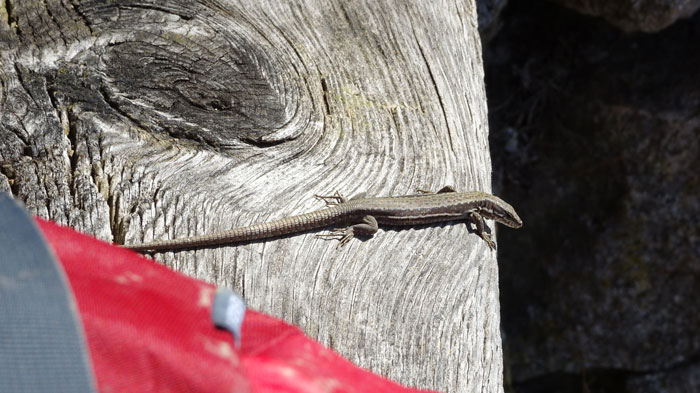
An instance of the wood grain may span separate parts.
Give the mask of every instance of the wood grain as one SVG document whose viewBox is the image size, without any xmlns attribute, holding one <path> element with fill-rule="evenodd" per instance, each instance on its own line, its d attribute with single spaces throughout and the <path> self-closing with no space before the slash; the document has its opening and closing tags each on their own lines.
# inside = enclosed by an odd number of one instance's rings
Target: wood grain
<svg viewBox="0 0 700 393">
<path fill-rule="evenodd" d="M 311 196 L 338 190 L 349 196 L 362 191 L 375 196 L 401 195 L 451 184 L 459 190 L 490 191 L 490 163 L 480 42 L 474 2 L 334 1 L 29 1 L 4 0 L 0 13 L 0 189 L 9 190 L 34 213 L 116 243 L 189 236 L 309 211 L 323 206 Z M 371 241 L 353 241 L 343 249 L 308 234 L 235 247 L 157 254 L 156 259 L 182 272 L 239 291 L 251 307 L 288 320 L 358 364 L 407 385 L 453 392 L 502 392 L 502 364 L 496 259 L 484 242 L 459 225 L 379 232 Z"/>
</svg>

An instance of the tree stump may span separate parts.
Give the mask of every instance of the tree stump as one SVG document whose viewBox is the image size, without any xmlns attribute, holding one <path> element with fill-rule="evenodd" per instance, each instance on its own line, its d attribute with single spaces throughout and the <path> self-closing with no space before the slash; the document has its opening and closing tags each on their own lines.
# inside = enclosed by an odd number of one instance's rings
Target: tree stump
<svg viewBox="0 0 700 393">
<path fill-rule="evenodd" d="M 337 191 L 349 196 L 363 191 L 372 196 L 412 194 L 418 189 L 437 190 L 450 183 L 458 190 L 490 191 L 490 163 L 481 49 L 474 1 L 411 4 L 392 0 L 374 2 L 318 1 L 118 1 L 0 0 L 0 187 L 25 203 L 32 213 L 119 244 L 204 234 L 322 208 L 312 195 Z M 452 392 L 501 392 L 503 388 L 496 255 L 462 223 L 379 232 L 369 241 L 354 240 L 341 249 L 309 232 L 264 242 L 154 255 L 157 260 L 179 271 L 240 292 L 249 306 L 287 320 L 356 363 L 406 385 Z"/>
</svg>

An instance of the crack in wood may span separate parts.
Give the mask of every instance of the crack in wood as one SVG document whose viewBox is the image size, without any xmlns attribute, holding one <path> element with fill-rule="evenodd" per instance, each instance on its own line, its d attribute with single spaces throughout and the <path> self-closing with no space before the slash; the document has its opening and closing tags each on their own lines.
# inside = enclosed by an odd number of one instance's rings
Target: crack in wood
<svg viewBox="0 0 700 393">
<path fill-rule="evenodd" d="M 93 31 L 92 24 L 85 14 L 80 8 L 80 4 L 76 4 L 76 0 L 70 0 L 70 4 L 73 8 L 77 14 L 82 20 L 90 33 L 90 35 L 94 35 Z"/>
<path fill-rule="evenodd" d="M 455 154 L 454 147 L 451 130 L 444 102 L 436 80 L 430 64 L 418 39 L 414 36 L 417 46 L 425 64 L 430 78 L 439 102 L 445 124 L 447 129 L 447 133 L 450 150 Z"/>
<path fill-rule="evenodd" d="M 11 163 L 4 163 L 0 165 L 0 174 L 5 177 L 10 187 L 10 191 L 12 196 L 16 198 L 19 194 L 18 184 L 15 179 L 16 175 L 14 168 Z"/>
<path fill-rule="evenodd" d="M 328 92 L 328 88 L 326 80 L 323 76 L 321 79 L 321 85 L 323 94 L 323 98 L 325 106 L 326 114 L 330 116 L 331 115 L 331 111 L 329 103 Z"/>
<path fill-rule="evenodd" d="M 264 148 L 271 147 L 281 144 L 288 140 L 266 140 L 262 137 L 249 137 L 243 136 L 239 138 L 241 141 L 253 146 L 260 148 Z"/>
<path fill-rule="evenodd" d="M 78 132 L 76 124 L 76 120 L 73 113 L 66 113 L 65 108 L 62 112 L 62 121 L 64 116 L 67 123 L 64 126 L 67 131 L 66 137 L 69 142 L 69 149 L 68 153 L 70 168 L 70 173 L 69 171 L 70 178 L 71 190 L 75 187 L 74 181 L 78 167 L 78 163 L 79 155 L 77 151 L 78 147 Z"/>
<path fill-rule="evenodd" d="M 180 9 L 178 10 L 172 7 L 162 6 L 156 3 L 147 4 L 143 3 L 133 3 L 126 5 L 119 4 L 115 6 L 120 9 L 127 10 L 131 9 L 135 10 L 139 9 L 157 11 L 169 14 L 178 16 L 184 20 L 188 21 L 193 19 L 195 15 L 195 12 L 189 13 L 184 12 L 189 10 Z"/>
<path fill-rule="evenodd" d="M 44 7 L 46 11 L 47 14 L 50 18 L 57 28 L 54 30 L 58 30 L 58 32 L 64 47 L 67 47 L 67 45 L 63 31 L 60 24 L 58 22 L 54 16 L 47 1 L 48 0 L 43 0 Z"/>
<path fill-rule="evenodd" d="M 113 192 L 110 190 L 106 199 L 109 216 L 109 226 L 111 237 L 111 241 L 116 244 L 124 244 L 125 242 L 126 234 L 129 222 L 128 216 L 122 216 L 120 212 L 122 203 L 121 198 L 121 194 L 117 192 Z"/>
<path fill-rule="evenodd" d="M 19 27 L 18 21 L 15 12 L 14 7 L 11 0 L 5 0 L 5 8 L 7 15 L 7 23 L 9 27 L 13 30 L 19 38 L 22 34 L 21 30 Z"/>
</svg>

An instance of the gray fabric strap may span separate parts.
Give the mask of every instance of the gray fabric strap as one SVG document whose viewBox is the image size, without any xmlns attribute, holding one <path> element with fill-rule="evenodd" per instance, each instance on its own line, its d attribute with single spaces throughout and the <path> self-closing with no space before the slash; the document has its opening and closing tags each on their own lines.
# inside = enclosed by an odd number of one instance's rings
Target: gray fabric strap
<svg viewBox="0 0 700 393">
<path fill-rule="evenodd" d="M 96 391 L 77 308 L 62 268 L 55 260 L 45 243 L 32 218 L 5 193 L 0 192 L 0 391 L 18 393 L 63 392 L 79 393 Z"/>
<path fill-rule="evenodd" d="M 233 334 L 236 345 L 240 346 L 242 324 L 246 310 L 244 300 L 232 291 L 227 289 L 219 288 L 215 295 L 212 307 L 212 318 L 215 326 L 219 328 L 227 330 Z"/>
</svg>

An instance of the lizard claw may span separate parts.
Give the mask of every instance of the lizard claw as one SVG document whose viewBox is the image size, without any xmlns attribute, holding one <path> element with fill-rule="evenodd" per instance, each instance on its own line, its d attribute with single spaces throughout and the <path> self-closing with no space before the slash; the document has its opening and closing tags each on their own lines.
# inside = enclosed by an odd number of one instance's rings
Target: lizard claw
<svg viewBox="0 0 700 393">
<path fill-rule="evenodd" d="M 325 202 L 326 206 L 335 206 L 346 202 L 347 200 L 344 196 L 339 193 L 339 191 L 336 191 L 334 195 L 327 196 L 315 194 L 314 197 Z"/>
<path fill-rule="evenodd" d="M 353 228 L 336 228 L 332 229 L 329 233 L 325 234 L 316 234 L 316 238 L 327 239 L 333 239 L 340 240 L 336 248 L 339 249 L 343 247 L 354 237 L 354 233 Z"/>
<path fill-rule="evenodd" d="M 487 244 L 491 250 L 495 250 L 496 249 L 496 245 L 495 243 L 487 233 L 480 233 L 479 235 Z"/>
</svg>

